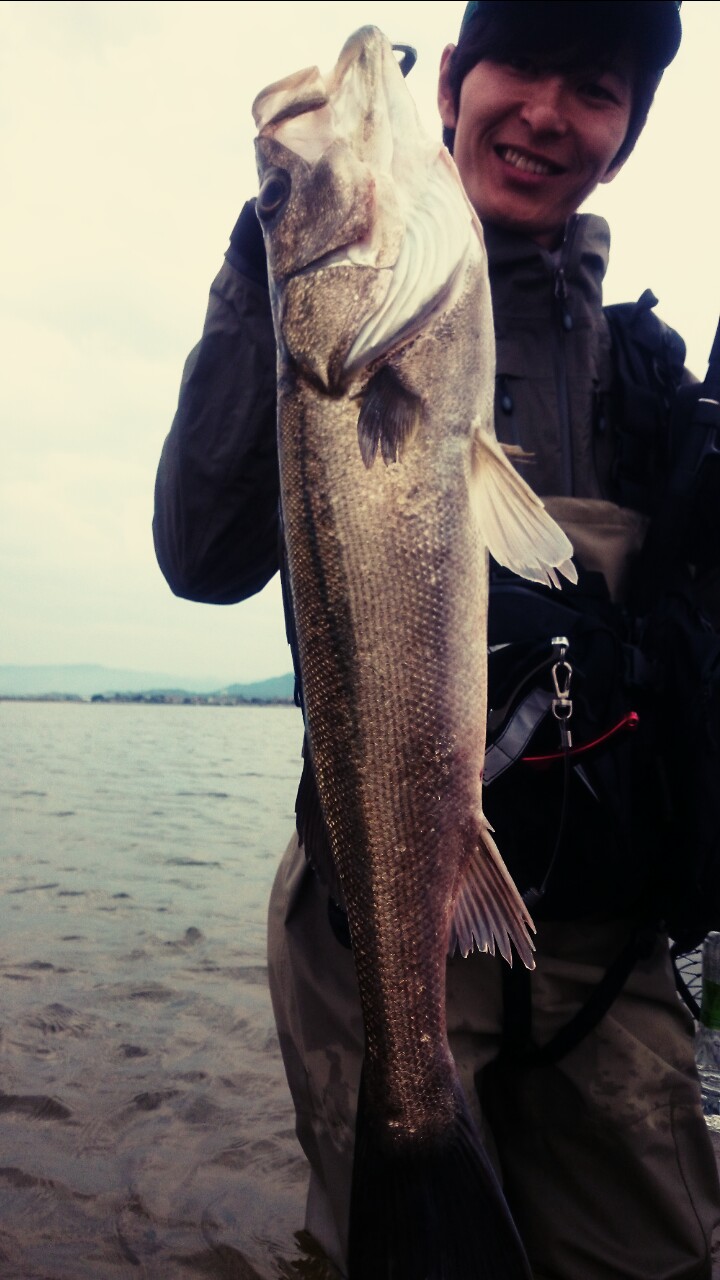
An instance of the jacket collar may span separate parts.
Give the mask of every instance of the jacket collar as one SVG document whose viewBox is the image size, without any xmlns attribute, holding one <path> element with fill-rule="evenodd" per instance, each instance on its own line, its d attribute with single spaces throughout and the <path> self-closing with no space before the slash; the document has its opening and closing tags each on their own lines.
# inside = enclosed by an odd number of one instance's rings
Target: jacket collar
<svg viewBox="0 0 720 1280">
<path fill-rule="evenodd" d="M 501 329 L 503 317 L 534 319 L 549 320 L 565 306 L 572 317 L 573 327 L 596 323 L 599 309 L 602 305 L 602 285 L 608 262 L 610 242 L 609 228 L 605 220 L 595 215 L 583 214 L 570 218 L 562 248 L 556 253 L 551 253 L 525 237 L 490 224 L 484 228 L 496 328 Z"/>
</svg>

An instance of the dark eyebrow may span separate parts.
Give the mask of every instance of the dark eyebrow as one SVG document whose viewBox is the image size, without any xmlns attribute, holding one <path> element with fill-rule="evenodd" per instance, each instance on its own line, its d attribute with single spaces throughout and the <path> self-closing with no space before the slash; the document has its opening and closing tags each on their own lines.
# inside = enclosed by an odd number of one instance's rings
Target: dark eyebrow
<svg viewBox="0 0 720 1280">
<path fill-rule="evenodd" d="M 633 81 L 629 69 L 624 66 L 619 66 L 612 62 L 605 63 L 601 62 L 590 62 L 585 64 L 579 64 L 576 69 L 579 74 L 593 76 L 612 75 L 621 80 L 629 84 Z"/>
</svg>

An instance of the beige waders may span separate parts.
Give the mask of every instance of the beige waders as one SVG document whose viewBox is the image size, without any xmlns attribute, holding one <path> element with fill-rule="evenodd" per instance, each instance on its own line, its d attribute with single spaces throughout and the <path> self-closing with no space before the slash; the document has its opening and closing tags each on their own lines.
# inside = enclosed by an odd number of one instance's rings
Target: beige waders
<svg viewBox="0 0 720 1280">
<path fill-rule="evenodd" d="M 453 960 L 448 967 L 448 1026 L 450 1042 L 470 1104 L 475 1106 L 537 1280 L 711 1280 L 710 1237 L 720 1217 L 720 1191 L 714 1157 L 702 1114 L 694 1060 L 692 1019 L 676 994 L 666 939 L 658 938 L 653 954 L 638 962 L 600 1025 L 556 1064 L 485 1074 L 486 1090 L 482 1072 L 498 1057 L 503 1019 L 500 961 L 482 954 Z M 281 863 L 270 902 L 268 971 L 280 1041 L 297 1115 L 297 1133 L 311 1166 L 306 1225 L 341 1269 L 345 1253 L 356 1101 L 362 1054 L 362 1024 L 351 953 L 337 940 L 328 923 L 327 897 L 293 838 Z M 541 1046 L 582 1006 L 630 935 L 629 922 L 586 920 L 581 923 L 539 925 L 536 969 L 532 977 L 532 1026 L 534 1041 Z M 474 1081 L 484 1096 L 482 1116 Z"/>
</svg>

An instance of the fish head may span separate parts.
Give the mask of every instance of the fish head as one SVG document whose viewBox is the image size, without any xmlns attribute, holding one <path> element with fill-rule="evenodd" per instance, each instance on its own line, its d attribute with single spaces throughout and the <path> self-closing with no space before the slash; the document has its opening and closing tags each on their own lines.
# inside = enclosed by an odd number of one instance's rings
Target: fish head
<svg viewBox="0 0 720 1280">
<path fill-rule="evenodd" d="M 276 335 L 281 351 L 330 392 L 342 391 L 353 377 L 425 318 L 429 305 L 447 290 L 466 248 L 471 229 L 477 245 L 483 238 L 446 149 L 425 133 L 390 43 L 375 27 L 365 27 L 349 38 L 329 75 L 310 67 L 269 86 L 257 96 L 252 108 L 258 131 L 256 150 L 260 187 L 256 208 L 266 243 Z"/>
</svg>

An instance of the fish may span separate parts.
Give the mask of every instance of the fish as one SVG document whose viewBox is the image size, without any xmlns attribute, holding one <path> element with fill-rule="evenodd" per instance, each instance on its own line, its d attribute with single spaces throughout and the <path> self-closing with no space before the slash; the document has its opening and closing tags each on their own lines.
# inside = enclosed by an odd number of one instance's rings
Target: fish
<svg viewBox="0 0 720 1280">
<path fill-rule="evenodd" d="M 558 573 L 574 578 L 570 543 L 514 468 L 494 436 L 494 338 L 486 255 L 481 228 L 450 156 L 423 128 L 389 41 L 373 26 L 352 34 L 329 74 L 309 67 L 268 86 L 253 103 L 259 185 L 256 208 L 265 239 L 277 350 L 278 424 L 282 516 L 310 755 L 329 841 L 331 865 L 316 869 L 338 888 L 348 919 L 363 1016 L 365 1049 L 355 1143 L 348 1254 L 349 1280 L 526 1280 L 531 1275 L 520 1240 L 465 1100 L 447 1039 L 445 1004 L 446 955 L 480 949 L 533 966 L 532 920 L 502 860 L 482 810 L 482 778 L 487 710 L 488 554 L 530 580 L 559 585 Z"/>
</svg>

